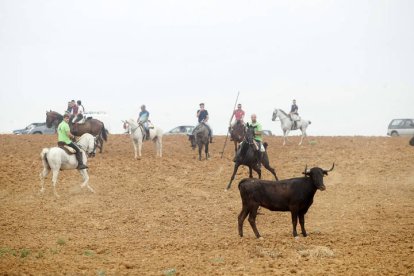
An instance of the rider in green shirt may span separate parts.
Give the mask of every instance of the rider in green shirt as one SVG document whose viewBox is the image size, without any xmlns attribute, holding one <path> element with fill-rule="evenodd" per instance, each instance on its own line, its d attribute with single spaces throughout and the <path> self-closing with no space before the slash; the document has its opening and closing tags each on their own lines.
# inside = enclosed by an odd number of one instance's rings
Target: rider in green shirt
<svg viewBox="0 0 414 276">
<path fill-rule="evenodd" d="M 258 144 L 258 161 L 260 167 L 262 156 L 261 150 L 262 144 L 262 139 L 263 141 L 262 134 L 262 128 L 261 124 L 257 122 L 257 118 L 256 114 L 252 114 L 251 117 L 251 121 L 250 125 L 254 127 L 254 132 L 255 136 L 254 139 Z"/>
<path fill-rule="evenodd" d="M 70 128 L 68 123 L 70 118 L 69 114 L 65 114 L 62 121 L 58 126 L 57 130 L 58 136 L 58 145 L 62 144 L 62 143 L 72 148 L 76 151 L 76 158 L 78 162 L 78 164 L 77 169 L 81 170 L 85 169 L 89 168 L 83 163 L 82 157 L 82 153 L 78 146 L 72 142 L 70 138 L 74 138 L 75 136 L 70 132 Z"/>
</svg>

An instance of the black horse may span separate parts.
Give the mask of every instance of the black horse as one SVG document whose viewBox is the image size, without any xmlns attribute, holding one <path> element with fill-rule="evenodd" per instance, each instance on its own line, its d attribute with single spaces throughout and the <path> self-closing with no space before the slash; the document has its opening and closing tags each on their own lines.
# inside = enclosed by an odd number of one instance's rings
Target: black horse
<svg viewBox="0 0 414 276">
<path fill-rule="evenodd" d="M 209 132 L 208 128 L 205 124 L 201 123 L 193 130 L 193 134 L 189 135 L 189 139 L 191 143 L 193 150 L 195 149 L 198 144 L 199 158 L 200 162 L 202 160 L 201 155 L 202 149 L 204 144 L 206 160 L 210 159 L 209 158 L 209 141 L 210 143 Z"/>
<path fill-rule="evenodd" d="M 247 129 L 244 141 L 240 145 L 234 160 L 235 164 L 234 166 L 234 170 L 229 183 L 226 190 L 230 189 L 232 181 L 234 180 L 235 176 L 240 165 L 244 165 L 249 167 L 249 177 L 253 179 L 252 170 L 256 171 L 261 180 L 261 173 L 260 163 L 265 167 L 266 169 L 272 173 L 276 180 L 278 180 L 275 170 L 269 165 L 269 160 L 267 152 L 267 143 L 264 143 L 265 152 L 262 152 L 260 162 L 259 164 L 258 160 L 258 151 L 256 143 L 254 140 L 254 128 L 247 123 Z"/>
<path fill-rule="evenodd" d="M 230 129 L 231 138 L 234 142 L 235 150 L 235 154 L 237 154 L 237 151 L 239 143 L 243 141 L 245 137 L 246 132 L 246 128 L 242 121 L 238 120 L 234 126 Z"/>
</svg>

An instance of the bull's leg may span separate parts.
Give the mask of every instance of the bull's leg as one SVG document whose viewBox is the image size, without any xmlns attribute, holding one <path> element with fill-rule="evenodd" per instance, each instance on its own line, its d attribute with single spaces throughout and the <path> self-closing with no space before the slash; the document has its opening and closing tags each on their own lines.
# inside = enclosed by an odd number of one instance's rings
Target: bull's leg
<svg viewBox="0 0 414 276">
<path fill-rule="evenodd" d="M 297 225 L 297 221 L 298 215 L 296 211 L 291 211 L 291 215 L 293 228 L 293 236 L 296 237 L 298 236 L 296 229 Z"/>
<path fill-rule="evenodd" d="M 304 215 L 303 213 L 300 213 L 298 217 L 299 217 L 299 221 L 301 228 L 302 234 L 305 238 L 307 235 L 304 224 L 305 224 Z"/>
<path fill-rule="evenodd" d="M 238 217 L 238 230 L 240 237 L 243 237 L 243 223 L 247 216 L 249 212 L 248 207 L 243 204 L 242 210 L 241 211 Z"/>
<path fill-rule="evenodd" d="M 44 186 L 44 180 L 47 175 L 48 175 L 49 171 L 49 169 L 45 167 L 44 167 L 43 171 L 40 173 L 40 177 L 41 185 L 40 193 L 43 193 L 45 189 Z"/>
<path fill-rule="evenodd" d="M 262 158 L 262 163 L 265 168 L 272 173 L 275 178 L 275 180 L 279 181 L 278 180 L 278 176 L 277 178 L 275 170 L 271 167 L 270 166 L 268 156 L 266 151 L 264 154 L 263 160 Z"/>
<path fill-rule="evenodd" d="M 56 190 L 56 186 L 59 172 L 59 169 L 53 169 L 52 172 L 52 179 L 53 189 L 54 195 L 58 198 L 60 197 L 57 192 Z"/>
<path fill-rule="evenodd" d="M 230 189 L 232 181 L 233 181 L 237 172 L 238 168 L 241 165 L 237 162 L 236 161 L 234 168 L 234 170 L 229 183 L 228 184 L 226 190 Z"/>
<path fill-rule="evenodd" d="M 250 208 L 249 216 L 248 220 L 256 236 L 256 238 L 260 238 L 261 237 L 256 226 L 256 222 L 255 222 L 257 214 L 257 211 L 259 206 L 257 205 L 253 206 L 250 206 L 249 210 Z"/>
</svg>

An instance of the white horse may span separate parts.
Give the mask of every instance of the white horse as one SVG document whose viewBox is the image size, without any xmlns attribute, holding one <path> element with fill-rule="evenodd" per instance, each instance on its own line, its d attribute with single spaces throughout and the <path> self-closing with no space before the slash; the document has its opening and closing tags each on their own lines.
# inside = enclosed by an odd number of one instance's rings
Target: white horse
<svg viewBox="0 0 414 276">
<path fill-rule="evenodd" d="M 135 155 L 135 159 L 141 158 L 142 145 L 145 138 L 145 128 L 133 119 L 128 119 L 130 120 L 124 121 L 124 128 L 129 130 L 130 135 L 133 142 L 134 149 Z M 156 147 L 156 152 L 157 156 L 162 157 L 162 141 L 163 131 L 159 128 L 150 125 L 149 132 L 151 140 L 155 143 Z M 137 152 L 137 147 L 138 149 L 138 155 Z"/>
<path fill-rule="evenodd" d="M 43 193 L 45 189 L 44 186 L 44 179 L 48 174 L 51 169 L 52 171 L 52 176 L 53 190 L 56 197 L 60 197 L 59 196 L 56 191 L 56 187 L 58 175 L 60 170 L 67 170 L 76 169 L 78 164 L 75 154 L 70 154 L 66 153 L 62 148 L 58 147 L 54 147 L 50 148 L 44 148 L 40 154 L 43 164 L 43 170 L 40 174 L 41 186 L 40 193 Z M 78 140 L 77 144 L 80 148 L 82 152 L 83 160 L 85 165 L 87 164 L 87 160 L 86 153 L 90 154 L 94 153 L 95 149 L 95 139 L 90 133 L 85 133 Z M 95 192 L 88 184 L 89 177 L 86 169 L 82 169 L 84 170 L 79 170 L 84 182 L 81 184 L 81 188 L 86 186 L 91 192 Z"/>
<path fill-rule="evenodd" d="M 279 120 L 280 118 L 282 131 L 283 131 L 284 139 L 283 145 L 287 144 L 286 143 L 287 137 L 289 133 L 291 130 L 296 130 L 300 129 L 302 133 L 302 136 L 299 145 L 301 145 L 304 137 L 307 136 L 306 131 L 307 127 L 311 124 L 311 121 L 301 119 L 297 121 L 296 122 L 296 128 L 292 129 L 292 125 L 293 123 L 290 118 L 288 114 L 286 114 L 283 110 L 279 109 L 274 109 L 272 117 L 272 121 L 275 121 L 278 116 Z"/>
</svg>

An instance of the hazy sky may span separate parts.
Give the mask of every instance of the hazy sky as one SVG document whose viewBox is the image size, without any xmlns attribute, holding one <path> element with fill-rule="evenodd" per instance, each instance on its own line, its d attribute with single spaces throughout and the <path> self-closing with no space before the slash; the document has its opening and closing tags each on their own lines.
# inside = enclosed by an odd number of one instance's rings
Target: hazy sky
<svg viewBox="0 0 414 276">
<path fill-rule="evenodd" d="M 112 132 L 122 132 L 121 120 L 137 116 L 141 104 L 147 105 L 152 121 L 166 131 L 180 124 L 196 124 L 195 113 L 200 102 L 205 102 L 210 115 L 210 122 L 216 134 L 225 134 L 237 92 L 247 114 L 256 113 L 264 128 L 281 135 L 280 123 L 270 121 L 273 108 L 289 109 L 293 98 L 297 100 L 301 117 L 313 121 L 308 130 L 308 135 L 385 135 L 388 123 L 392 118 L 407 117 L 414 118 L 414 1 L 348 1 L 251 1 L 195 0 L 179 1 L 28 1 L 0 0 L 0 98 L 2 114 L 0 118 L 0 133 L 8 133 L 31 123 L 45 121 L 45 111 L 50 109 L 63 112 L 69 99 L 81 99 L 87 110 L 105 111 L 109 113 L 109 126 Z"/>
</svg>

